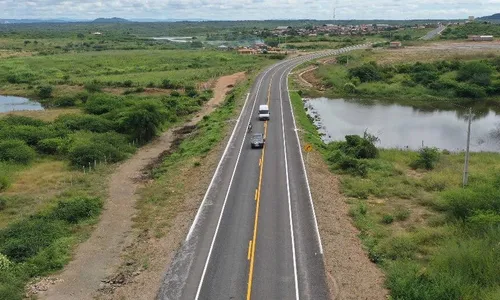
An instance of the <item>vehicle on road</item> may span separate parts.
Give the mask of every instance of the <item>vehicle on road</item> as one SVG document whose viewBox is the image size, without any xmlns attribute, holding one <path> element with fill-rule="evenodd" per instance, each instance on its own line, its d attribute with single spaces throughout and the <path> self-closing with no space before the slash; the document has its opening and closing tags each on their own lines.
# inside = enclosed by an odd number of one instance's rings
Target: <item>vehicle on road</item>
<svg viewBox="0 0 500 300">
<path fill-rule="evenodd" d="M 251 132 L 253 127 L 251 122 L 250 124 L 249 122 L 248 126 L 247 131 L 249 134 Z"/>
<path fill-rule="evenodd" d="M 263 134 L 261 133 L 254 133 L 251 138 L 251 147 L 252 149 L 257 148 L 263 148 L 265 143 L 265 139 Z"/>
<path fill-rule="evenodd" d="M 268 105 L 260 105 L 259 108 L 259 120 L 269 120 L 270 118 L 270 114 Z"/>
</svg>

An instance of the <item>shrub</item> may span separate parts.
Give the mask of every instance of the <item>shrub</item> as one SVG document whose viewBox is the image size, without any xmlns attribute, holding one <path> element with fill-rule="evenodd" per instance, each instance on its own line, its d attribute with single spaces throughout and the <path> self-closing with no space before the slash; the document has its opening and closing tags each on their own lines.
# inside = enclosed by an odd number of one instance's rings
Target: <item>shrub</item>
<svg viewBox="0 0 500 300">
<path fill-rule="evenodd" d="M 101 94 L 97 94 L 90 97 L 87 101 L 84 107 L 86 113 L 99 115 L 104 114 L 120 108 L 124 108 L 125 104 L 122 100 L 116 97 Z"/>
<path fill-rule="evenodd" d="M 2 192 L 6 190 L 10 185 L 10 180 L 8 176 L 0 175 L 0 192 Z M 5 203 L 5 201 L 3 201 L 4 203 L 3 205 L 1 204 L 2 200 L 0 197 L 0 210 L 2 210 L 2 205 L 4 208 Z"/>
<path fill-rule="evenodd" d="M 54 122 L 56 126 L 66 129 L 74 131 L 81 130 L 89 130 L 87 131 L 102 133 L 114 130 L 114 122 L 106 119 L 100 116 L 90 115 L 66 114 L 58 117 Z"/>
<path fill-rule="evenodd" d="M 382 223 L 386 224 L 390 224 L 393 223 L 394 219 L 395 218 L 391 215 L 384 215 L 382 218 Z"/>
<path fill-rule="evenodd" d="M 474 84 L 486 86 L 491 83 L 491 77 L 493 70 L 487 63 L 483 62 L 475 61 L 471 61 L 473 62 L 468 62 L 462 65 L 462 66 L 458 71 L 457 76 L 457 80 L 462 81 L 467 81 Z"/>
<path fill-rule="evenodd" d="M 380 71 L 376 63 L 374 62 L 370 62 L 372 63 L 366 63 L 358 67 L 351 68 L 349 71 L 349 77 L 352 78 L 356 77 L 360 79 L 362 83 L 363 82 L 368 82 L 382 80 L 382 76 Z"/>
<path fill-rule="evenodd" d="M 164 79 L 161 84 L 161 87 L 165 89 L 175 89 L 179 88 L 179 85 L 174 83 L 170 80 L 168 79 Z"/>
<path fill-rule="evenodd" d="M 39 152 L 42 153 L 52 155 L 56 154 L 64 143 L 64 139 L 58 137 L 56 138 L 52 138 L 44 139 L 39 141 L 36 147 Z"/>
<path fill-rule="evenodd" d="M 105 159 L 109 162 L 117 162 L 126 158 L 128 154 L 133 153 L 135 148 L 129 144 L 124 136 L 114 132 L 102 133 L 97 133 L 83 132 L 84 131 L 73 134 L 69 137 L 70 143 L 68 150 L 67 149 L 69 159 L 72 164 L 79 167 L 88 166 L 96 161 L 101 161 Z"/>
<path fill-rule="evenodd" d="M 50 98 L 52 95 L 53 87 L 51 86 L 40 86 L 37 92 L 37 96 L 41 98 L 42 99 Z"/>
<path fill-rule="evenodd" d="M 434 169 L 435 166 L 439 160 L 440 156 L 439 150 L 436 148 L 424 147 L 419 150 L 419 154 L 417 159 L 410 164 L 411 167 L 415 169 L 423 168 L 424 169 L 430 170 Z"/>
<path fill-rule="evenodd" d="M 347 141 L 338 143 L 338 149 L 344 153 L 349 156 L 360 159 L 367 159 L 376 158 L 378 155 L 378 150 L 372 142 L 365 138 L 363 138 L 357 135 L 348 135 L 344 137 Z"/>
<path fill-rule="evenodd" d="M 61 134 L 53 128 L 48 126 L 42 127 L 38 127 L 26 125 L 18 125 L 16 126 L 8 126 L 0 130 L 0 140 L 13 139 L 21 140 L 25 142 L 30 146 L 36 146 L 39 140 L 43 139 L 48 138 L 56 137 Z"/>
<path fill-rule="evenodd" d="M 52 212 L 52 216 L 56 219 L 63 220 L 69 223 L 75 224 L 83 220 L 98 216 L 101 210 L 103 205 L 102 201 L 98 198 L 77 197 L 67 200 L 59 201 L 56 206 Z"/>
<path fill-rule="evenodd" d="M 29 218 L 10 225 L 6 228 L 0 231 L 0 252 L 7 256 L 11 260 L 14 262 L 24 262 L 29 258 L 34 256 L 41 250 L 47 247 L 56 240 L 68 234 L 66 227 L 62 221 L 52 220 L 38 216 L 37 217 Z"/>
<path fill-rule="evenodd" d="M 172 91 L 170 95 L 173 97 L 179 97 L 182 95 L 177 91 Z"/>
<path fill-rule="evenodd" d="M 101 91 L 101 87 L 99 83 L 96 81 L 91 81 L 93 82 L 86 83 L 84 84 L 84 88 L 87 92 L 92 93 L 96 93 Z"/>
<path fill-rule="evenodd" d="M 123 82 L 123 86 L 126 87 L 131 87 L 133 85 L 133 81 L 131 80 L 127 80 Z"/>
<path fill-rule="evenodd" d="M 62 98 L 57 98 L 52 101 L 54 102 L 52 102 L 55 107 L 72 107 L 76 105 L 76 103 L 77 99 L 72 97 L 60 97 Z"/>
<path fill-rule="evenodd" d="M 455 92 L 458 97 L 473 98 L 483 98 L 487 96 L 486 90 L 483 88 L 479 86 L 470 84 L 463 83 L 459 83 L 455 85 Z"/>
<path fill-rule="evenodd" d="M 5 161 L 9 161 L 22 164 L 27 164 L 31 162 L 35 157 L 35 151 L 27 145 L 24 141 L 18 140 L 5 140 L 0 143 L 0 160 Z"/>
<path fill-rule="evenodd" d="M 6 199 L 0 196 L 0 211 L 4 210 L 6 208 L 7 204 L 7 203 Z M 1 176 L 0 178 L 1 180 Z"/>
<path fill-rule="evenodd" d="M 399 221 L 403 221 L 408 219 L 411 213 L 410 210 L 402 208 L 398 208 L 395 213 L 394 215 L 395 219 Z"/>
<path fill-rule="evenodd" d="M 12 267 L 12 263 L 6 256 L 1 253 L 0 254 L 0 271 L 5 271 L 11 268 Z"/>
<path fill-rule="evenodd" d="M 343 88 L 345 92 L 350 93 L 354 93 L 356 90 L 356 86 L 352 83 L 349 82 L 349 83 L 344 84 L 344 87 Z"/>
<path fill-rule="evenodd" d="M 118 121 L 123 132 L 130 133 L 133 137 L 145 142 L 150 140 L 155 137 L 160 127 L 167 116 L 167 114 L 163 107 L 161 102 L 153 100 L 143 101 L 136 104 L 124 111 L 120 113 Z"/>
<path fill-rule="evenodd" d="M 0 120 L 0 127 L 2 123 L 3 123 L 7 125 L 25 125 L 38 127 L 47 125 L 47 123 L 43 121 L 23 116 L 8 115 Z"/>
<path fill-rule="evenodd" d="M 456 189 L 443 192 L 442 196 L 445 205 L 444 207 L 450 216 L 463 221 L 467 220 L 467 218 L 474 216 L 478 212 L 488 212 L 488 211 L 500 214 L 500 192 L 497 187 L 486 184 L 482 184 L 478 185 L 473 185 L 466 189 Z"/>
</svg>

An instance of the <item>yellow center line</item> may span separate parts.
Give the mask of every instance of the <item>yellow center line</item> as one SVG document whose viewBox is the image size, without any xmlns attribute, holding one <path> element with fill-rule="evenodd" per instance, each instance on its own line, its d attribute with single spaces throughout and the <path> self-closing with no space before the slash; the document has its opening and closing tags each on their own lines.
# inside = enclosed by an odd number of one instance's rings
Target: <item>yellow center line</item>
<svg viewBox="0 0 500 300">
<path fill-rule="evenodd" d="M 253 199 L 257 200 L 258 194 L 258 189 L 256 189 L 255 192 L 255 198 Z"/>
<path fill-rule="evenodd" d="M 252 240 L 249 241 L 249 245 L 247 259 L 250 260 L 250 256 L 252 247 Z"/>
<path fill-rule="evenodd" d="M 265 149 L 266 151 L 266 145 L 264 144 L 262 151 L 261 157 L 259 161 L 260 170 L 258 186 L 256 192 L 256 208 L 254 226 L 253 237 L 249 245 L 249 251 L 248 258 L 250 261 L 249 276 L 248 283 L 247 296 L 247 300 L 251 299 L 252 288 L 255 257 L 256 241 L 257 237 L 258 225 L 258 220 L 260 204 L 261 189 L 262 183 Z M 271 94 L 271 87 L 273 78 L 276 73 L 273 73 L 269 85 L 267 99 L 267 105 L 269 106 Z M 268 121 L 264 121 L 264 140 L 267 136 Z"/>
<path fill-rule="evenodd" d="M 251 299 L 252 286 L 253 280 L 253 273 L 254 269 L 255 253 L 257 235 L 258 225 L 258 219 L 260 203 L 260 191 L 262 183 L 262 179 L 264 162 L 264 158 L 265 150 L 266 146 L 264 144 L 261 157 L 262 163 L 260 167 L 260 171 L 258 187 L 258 193 L 256 203 L 256 209 L 253 235 L 251 247 L 251 252 L 249 256 L 250 260 L 250 266 L 248 284 L 247 296 L 247 300 Z"/>
</svg>

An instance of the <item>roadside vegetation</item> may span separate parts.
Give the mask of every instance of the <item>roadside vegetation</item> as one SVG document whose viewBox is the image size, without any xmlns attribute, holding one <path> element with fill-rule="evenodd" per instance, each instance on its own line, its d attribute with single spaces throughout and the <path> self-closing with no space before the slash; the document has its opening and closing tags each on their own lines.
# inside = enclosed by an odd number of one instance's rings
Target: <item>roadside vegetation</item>
<svg viewBox="0 0 500 300">
<path fill-rule="evenodd" d="M 475 22 L 454 26 L 450 26 L 441 33 L 441 39 L 453 40 L 460 39 L 467 39 L 469 35 L 492 35 L 495 37 L 500 37 L 500 24 L 493 24 L 482 22 L 477 21 Z"/>
<path fill-rule="evenodd" d="M 337 57 L 337 63 L 333 65 L 321 65 L 315 73 L 324 88 L 328 96 L 352 98 L 374 99 L 403 104 L 424 108 L 439 107 L 451 107 L 456 104 L 463 105 L 481 105 L 486 106 L 490 103 L 496 103 L 500 97 L 500 82 L 497 78 L 500 74 L 500 61 L 493 55 L 479 59 L 471 57 L 465 59 L 459 58 L 426 62 L 418 62 L 379 64 L 375 60 L 371 50 L 362 50 Z"/>
<path fill-rule="evenodd" d="M 346 136 L 346 140 L 324 144 L 317 133 L 314 125 L 304 110 L 301 97 L 296 93 L 292 93 L 293 106 L 299 123 L 304 130 L 303 138 L 319 150 L 332 171 L 340 176 L 342 191 L 351 206 L 350 214 L 372 261 L 378 264 L 386 273 L 386 283 L 393 299 L 496 299 L 500 296 L 500 267 L 498 259 L 500 255 L 500 210 L 499 177 L 500 155 L 493 153 L 471 153 L 469 186 L 462 188 L 462 178 L 464 153 L 455 154 L 431 148 L 424 148 L 419 151 L 376 149 L 377 138 L 367 133 L 363 136 Z"/>
</svg>

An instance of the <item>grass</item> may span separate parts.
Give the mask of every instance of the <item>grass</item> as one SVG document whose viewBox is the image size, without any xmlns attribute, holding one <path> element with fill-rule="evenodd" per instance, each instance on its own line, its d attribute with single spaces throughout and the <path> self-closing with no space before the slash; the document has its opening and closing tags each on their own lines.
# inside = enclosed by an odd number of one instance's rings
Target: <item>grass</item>
<svg viewBox="0 0 500 300">
<path fill-rule="evenodd" d="M 500 288 L 499 248 L 500 238 L 500 196 L 498 192 L 498 174 L 500 170 L 500 153 L 472 153 L 470 159 L 470 180 L 467 189 L 462 189 L 463 153 L 442 155 L 433 170 L 414 170 L 409 166 L 418 156 L 418 152 L 379 149 L 379 157 L 367 161 L 369 171 L 365 177 L 355 176 L 337 171 L 340 177 L 342 191 L 350 205 L 349 215 L 360 232 L 360 237 L 372 261 L 378 264 L 387 273 L 386 286 L 390 289 L 392 299 L 498 299 Z M 301 135 L 307 142 L 316 143 L 316 148 L 328 159 L 328 146 L 322 145 L 312 123 L 305 113 L 300 96 L 292 92 L 292 101 L 298 124 L 306 132 Z"/>
<path fill-rule="evenodd" d="M 81 110 L 78 108 L 62 108 L 60 109 L 56 108 L 47 109 L 38 111 L 17 111 L 2 113 L 0 113 L 0 118 L 11 115 L 16 116 L 23 116 L 31 118 L 48 122 L 51 122 L 61 115 L 70 114 L 80 114 Z"/>
</svg>

